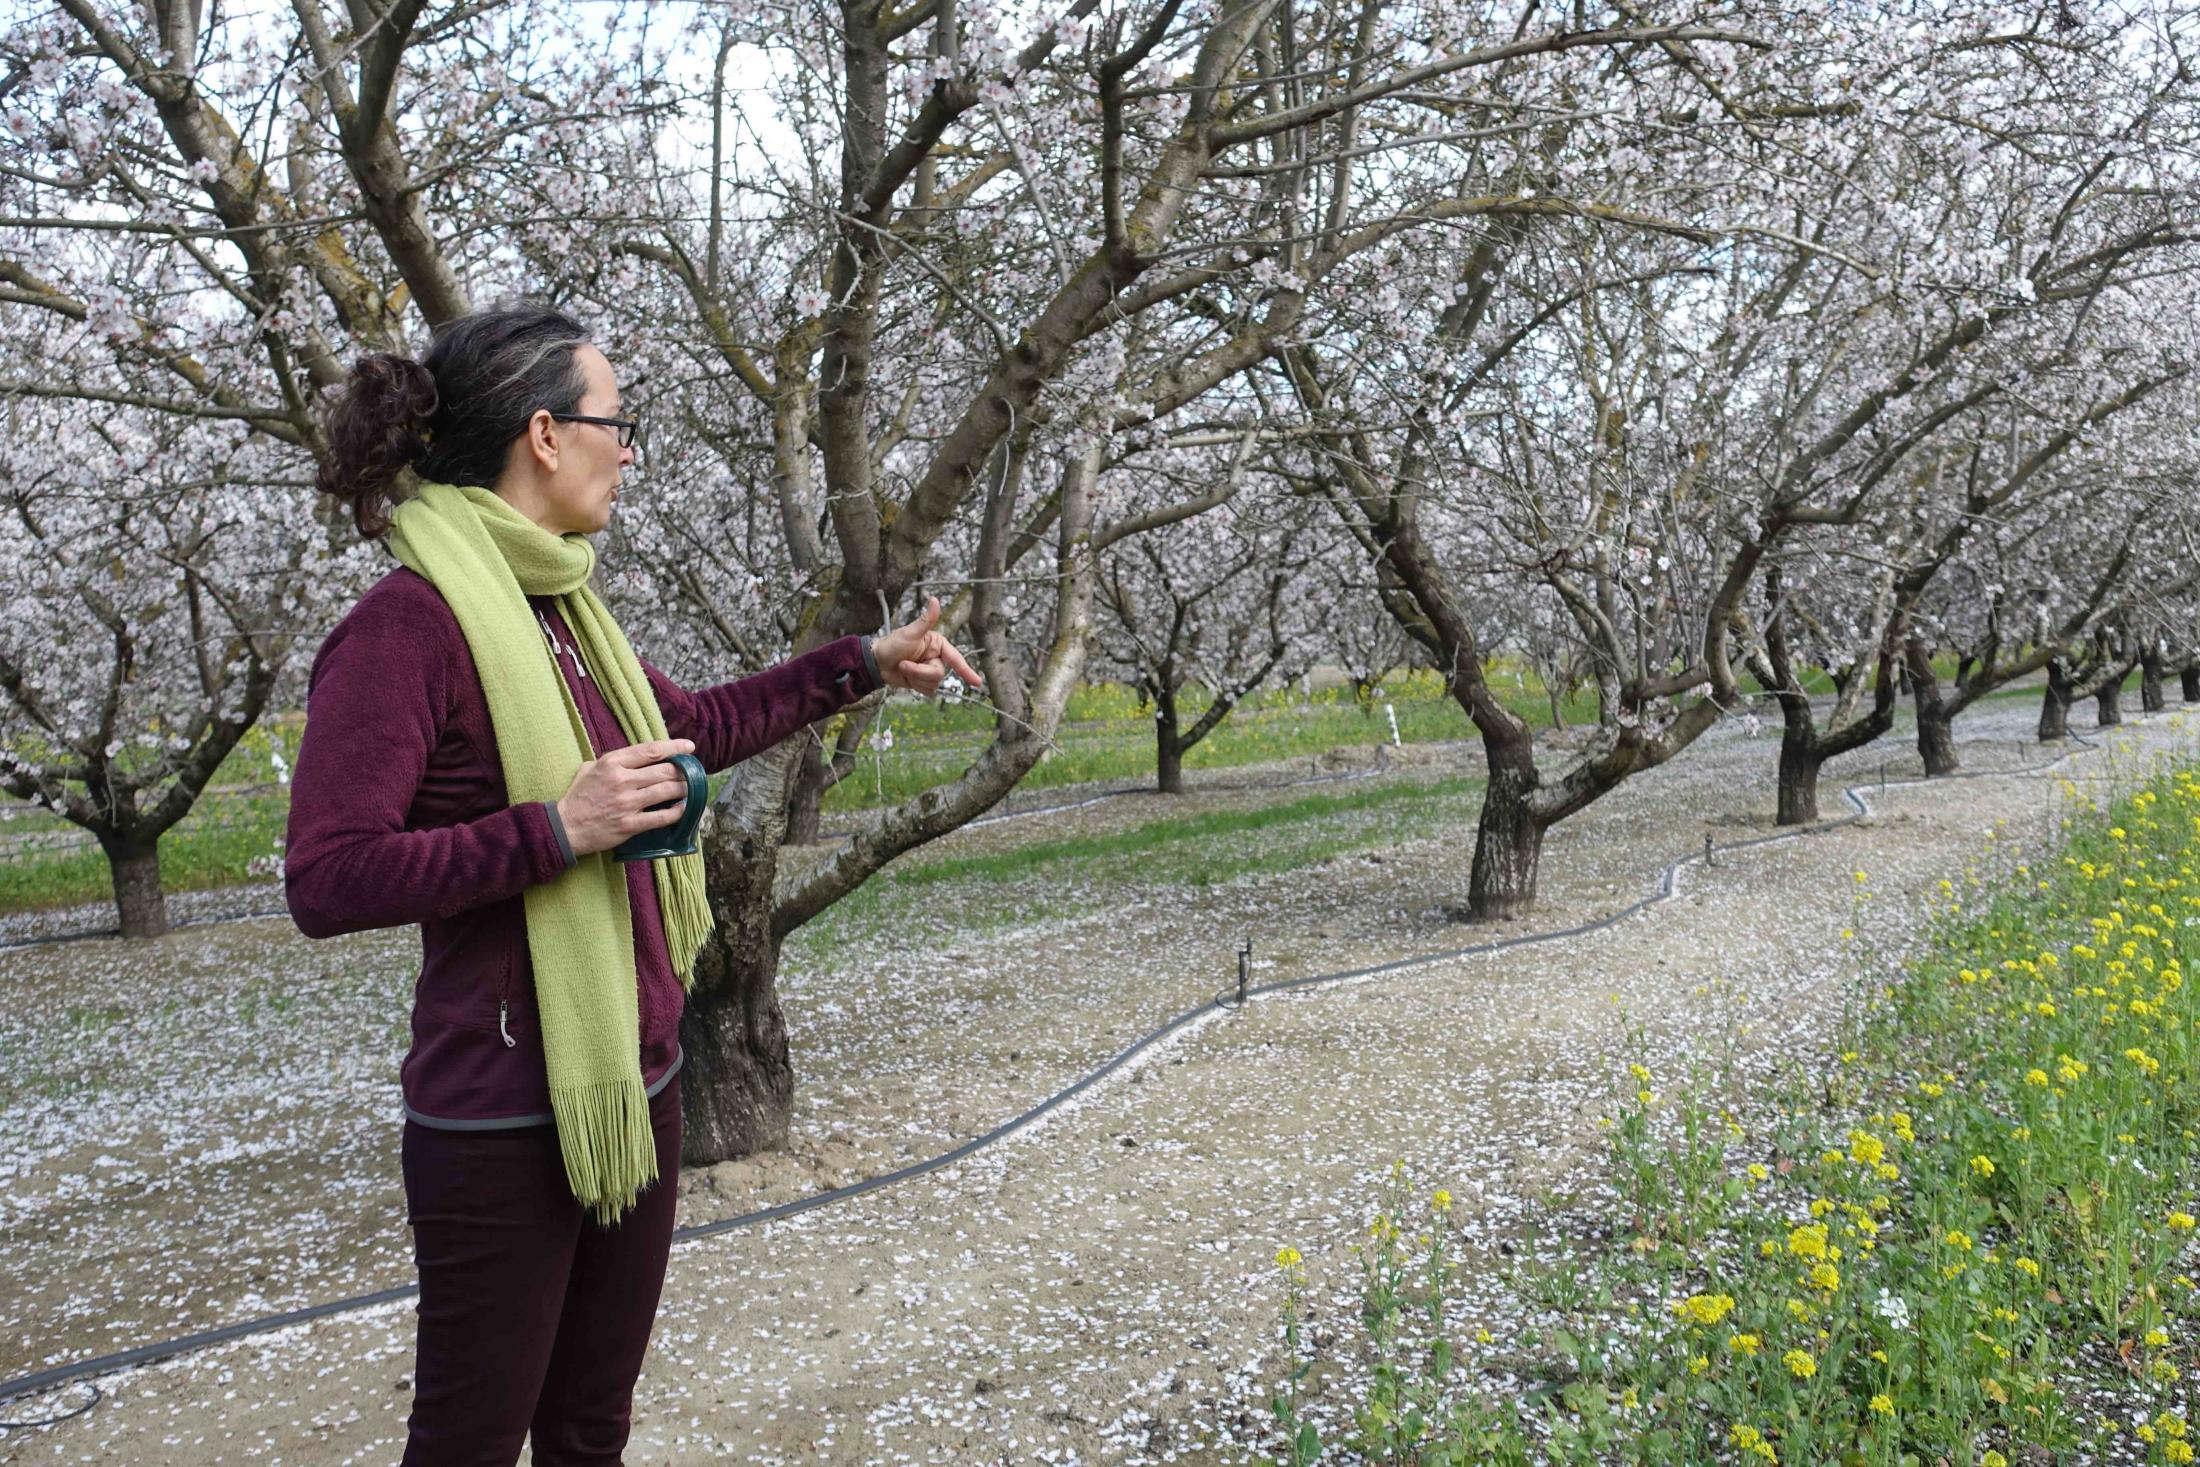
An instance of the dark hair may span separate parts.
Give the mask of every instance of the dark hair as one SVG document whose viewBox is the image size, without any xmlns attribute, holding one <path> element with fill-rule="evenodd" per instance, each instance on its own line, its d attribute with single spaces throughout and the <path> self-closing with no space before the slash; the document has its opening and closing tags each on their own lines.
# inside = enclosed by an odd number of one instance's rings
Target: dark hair
<svg viewBox="0 0 2200 1467">
<path fill-rule="evenodd" d="M 360 357 L 325 418 L 330 453 L 317 472 L 318 489 L 350 504 L 358 531 L 369 540 L 387 533 L 390 509 L 412 491 L 400 482 L 408 468 L 425 480 L 490 487 L 505 469 L 510 445 L 535 411 L 576 412 L 586 385 L 575 350 L 590 339 L 587 327 L 559 310 L 520 303 L 470 313 L 437 326 L 424 359 L 379 351 Z"/>
</svg>

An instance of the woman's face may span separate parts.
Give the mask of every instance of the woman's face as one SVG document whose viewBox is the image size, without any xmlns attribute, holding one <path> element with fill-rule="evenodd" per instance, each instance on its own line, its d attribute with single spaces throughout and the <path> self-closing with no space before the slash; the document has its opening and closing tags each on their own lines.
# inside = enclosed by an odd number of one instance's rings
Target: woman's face
<svg viewBox="0 0 2200 1467">
<path fill-rule="evenodd" d="M 619 446 L 620 430 L 612 425 L 553 418 L 546 408 L 532 415 L 525 433 L 514 444 L 505 475 L 495 489 L 515 507 L 552 534 L 600 532 L 608 523 L 625 467 L 634 460 L 634 449 Z M 584 344 L 575 350 L 575 361 L 588 384 L 574 412 L 594 417 L 621 417 L 623 403 L 610 363 L 594 345 Z"/>
</svg>

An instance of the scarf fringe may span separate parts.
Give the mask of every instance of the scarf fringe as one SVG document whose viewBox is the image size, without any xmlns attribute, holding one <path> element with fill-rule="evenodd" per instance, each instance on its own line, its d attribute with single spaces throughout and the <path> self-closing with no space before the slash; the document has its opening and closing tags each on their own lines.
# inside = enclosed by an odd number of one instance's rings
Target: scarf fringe
<svg viewBox="0 0 2200 1467">
<path fill-rule="evenodd" d="M 692 991 L 695 957 L 716 924 L 708 902 L 701 854 L 670 858 L 660 863 L 659 895 L 670 959 L 684 991 Z"/>
<path fill-rule="evenodd" d="M 646 1090 L 637 1076 L 582 1086 L 552 1087 L 551 1100 L 569 1187 L 597 1225 L 609 1227 L 634 1205 L 641 1190 L 658 1180 L 656 1148 Z"/>
</svg>

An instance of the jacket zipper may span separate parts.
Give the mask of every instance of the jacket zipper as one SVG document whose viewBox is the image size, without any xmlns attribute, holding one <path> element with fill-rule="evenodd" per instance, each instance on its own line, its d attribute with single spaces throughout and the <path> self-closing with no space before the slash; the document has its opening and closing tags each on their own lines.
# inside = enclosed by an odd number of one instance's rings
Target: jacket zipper
<svg viewBox="0 0 2200 1467">
<path fill-rule="evenodd" d="M 507 1049 L 516 1047 L 516 1040 L 509 1034 L 507 1026 L 508 1012 L 508 999 L 512 969 L 515 961 L 508 953 L 504 967 L 499 996 L 499 1032 Z"/>
</svg>

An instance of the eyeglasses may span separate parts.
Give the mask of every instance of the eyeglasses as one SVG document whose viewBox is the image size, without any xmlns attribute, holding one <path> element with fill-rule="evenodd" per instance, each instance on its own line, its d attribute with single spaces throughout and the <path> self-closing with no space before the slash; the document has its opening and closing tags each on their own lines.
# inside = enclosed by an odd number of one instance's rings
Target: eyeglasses
<svg viewBox="0 0 2200 1467">
<path fill-rule="evenodd" d="M 635 445 L 638 429 L 638 419 L 616 418 L 570 413 L 551 413 L 554 420 L 603 424 L 618 429 L 618 444 L 622 449 Z"/>
</svg>

